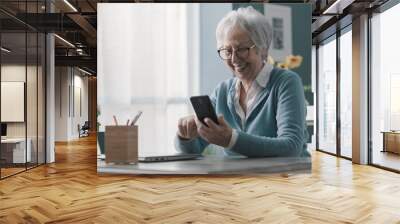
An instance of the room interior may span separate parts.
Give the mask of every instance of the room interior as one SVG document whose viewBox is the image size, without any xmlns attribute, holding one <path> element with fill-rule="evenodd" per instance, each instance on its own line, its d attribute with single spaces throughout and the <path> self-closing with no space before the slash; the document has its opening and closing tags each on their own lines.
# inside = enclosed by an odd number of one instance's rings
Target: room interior
<svg viewBox="0 0 400 224">
<path fill-rule="evenodd" d="M 99 109 L 97 105 L 97 7 L 99 3 L 156 3 L 161 1 L 49 0 L 5 0 L 0 2 L 0 67 L 1 95 L 0 196 L 0 222 L 11 223 L 29 221 L 38 223 L 51 222 L 80 222 L 89 221 L 108 223 L 117 221 L 145 223 L 208 222 L 237 223 L 260 222 L 298 222 L 397 223 L 400 219 L 398 212 L 400 205 L 394 198 L 399 197 L 400 149 L 400 104 L 396 97 L 400 92 L 400 72 L 396 65 L 400 34 L 394 27 L 400 19 L 400 4 L 393 0 L 320 0 L 290 1 L 297 4 L 308 3 L 312 10 L 311 32 L 311 70 L 310 84 L 305 90 L 310 96 L 308 122 L 312 136 L 308 142 L 312 160 L 311 174 L 294 174 L 286 173 L 267 176 L 184 176 L 158 176 L 98 175 L 96 171 L 97 159 L 101 154 L 97 139 Z M 85 122 L 89 124 L 87 137 L 80 136 Z M 245 1 L 235 6 L 261 3 L 258 1 Z M 267 1 L 271 3 L 282 3 L 282 1 Z"/>
</svg>

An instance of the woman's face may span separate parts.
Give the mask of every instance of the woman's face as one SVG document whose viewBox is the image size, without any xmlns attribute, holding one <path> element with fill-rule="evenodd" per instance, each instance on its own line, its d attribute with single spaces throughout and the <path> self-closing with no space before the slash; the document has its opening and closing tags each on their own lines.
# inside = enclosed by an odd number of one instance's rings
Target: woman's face
<svg viewBox="0 0 400 224">
<path fill-rule="evenodd" d="M 230 50 L 232 54 L 229 60 L 224 60 L 226 65 L 230 68 L 237 78 L 244 80 L 253 79 L 258 73 L 261 70 L 263 63 L 261 55 L 257 53 L 256 47 L 252 47 L 254 44 L 250 39 L 247 33 L 240 27 L 237 26 L 230 30 L 227 34 L 221 48 Z M 248 54 L 238 53 L 237 49 L 242 49 L 244 48 L 251 48 L 248 50 Z M 240 50 L 238 51 L 244 51 Z"/>
</svg>

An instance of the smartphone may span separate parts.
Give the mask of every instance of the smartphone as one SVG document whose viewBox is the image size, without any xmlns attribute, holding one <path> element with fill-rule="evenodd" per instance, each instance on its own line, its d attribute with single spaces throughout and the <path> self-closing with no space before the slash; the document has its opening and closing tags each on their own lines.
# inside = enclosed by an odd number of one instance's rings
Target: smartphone
<svg viewBox="0 0 400 224">
<path fill-rule="evenodd" d="M 213 106 L 210 99 L 208 95 L 205 95 L 201 96 L 196 96 L 190 97 L 190 100 L 196 114 L 198 118 L 201 122 L 207 126 L 204 121 L 205 118 L 208 118 L 212 120 L 217 124 L 219 124 L 218 119 Z"/>
</svg>

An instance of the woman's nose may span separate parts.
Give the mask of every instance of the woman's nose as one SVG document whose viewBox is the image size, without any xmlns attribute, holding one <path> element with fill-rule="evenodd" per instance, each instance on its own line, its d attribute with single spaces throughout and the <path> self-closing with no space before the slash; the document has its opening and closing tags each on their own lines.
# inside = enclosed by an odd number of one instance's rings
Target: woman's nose
<svg viewBox="0 0 400 224">
<path fill-rule="evenodd" d="M 236 62 L 240 62 L 240 59 L 237 55 L 236 51 L 233 51 L 232 53 L 231 60 L 234 65 L 235 63 Z"/>
</svg>

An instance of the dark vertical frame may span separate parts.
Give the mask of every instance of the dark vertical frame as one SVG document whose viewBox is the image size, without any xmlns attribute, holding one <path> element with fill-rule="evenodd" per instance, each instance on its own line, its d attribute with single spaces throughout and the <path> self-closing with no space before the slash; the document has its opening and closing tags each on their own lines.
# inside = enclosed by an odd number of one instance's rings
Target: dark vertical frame
<svg viewBox="0 0 400 224">
<path fill-rule="evenodd" d="M 80 100 L 79 98 L 80 107 L 79 105 L 80 110 L 79 114 L 81 114 L 78 116 L 82 117 L 82 89 L 81 88 L 79 89 L 80 93 Z"/>
<path fill-rule="evenodd" d="M 2 71 L 2 53 L 0 49 L 0 125 L 2 124 L 1 119 L 1 88 L 2 74 L 1 69 Z M 0 143 L 0 181 L 2 178 L 2 155 L 1 157 L 2 151 L 2 147 Z M 2 45 L 2 23 L 0 23 L 0 48 Z"/>
<path fill-rule="evenodd" d="M 39 68 L 39 33 L 37 30 L 36 35 L 36 105 L 37 103 L 36 112 L 36 146 L 37 144 L 36 151 L 36 168 L 39 164 Z M 36 3 L 36 13 L 39 13 L 39 1 L 37 0 Z"/>
<path fill-rule="evenodd" d="M 47 47 L 48 39 L 47 41 L 48 35 L 48 34 L 46 31 L 44 34 L 44 57 L 43 55 L 44 61 L 44 67 L 42 71 L 42 82 L 44 82 L 44 112 L 44 137 L 43 135 L 44 141 L 44 164 L 48 163 L 47 162 L 47 123 L 47 80 L 48 76 L 47 69 L 47 60 L 48 62 L 47 55 Z M 48 0 L 46 0 L 44 1 L 45 7 L 45 13 L 48 13 L 48 4 L 50 4 Z"/>
<path fill-rule="evenodd" d="M 67 79 L 68 81 L 68 117 L 71 117 L 71 71 L 70 72 L 69 70 Z M 67 70 L 68 72 L 68 68 L 67 66 Z"/>
<path fill-rule="evenodd" d="M 72 116 L 74 119 L 76 115 L 75 114 L 75 71 L 74 67 L 70 67 L 71 69 L 71 93 L 72 109 Z"/>
<path fill-rule="evenodd" d="M 35 135 L 36 141 L 36 161 L 34 164 L 31 160 L 31 162 L 30 166 L 26 166 L 28 170 L 36 167 L 39 166 L 39 78 L 38 80 L 39 74 L 39 30 L 34 30 L 33 35 L 37 34 L 36 35 L 36 137 Z M 39 13 L 39 0 L 35 0 L 36 6 L 36 13 Z M 31 150 L 31 155 L 32 157 L 33 150 Z M 35 22 L 38 22 L 38 18 L 37 21 Z M 33 135 L 32 138 L 34 138 Z"/>
<path fill-rule="evenodd" d="M 25 79 L 24 98 L 24 111 L 25 131 L 25 170 L 29 169 L 28 168 L 27 163 L 27 149 L 28 145 L 27 138 L 28 130 L 27 126 L 28 122 L 27 117 L 27 94 L 28 70 L 28 25 L 29 24 L 25 23 Z M 27 0 L 25 0 L 25 21 L 27 21 L 27 8 L 28 10 L 27 4 Z"/>
<path fill-rule="evenodd" d="M 316 150 L 320 151 L 319 150 L 319 94 L 318 96 L 319 90 L 319 62 L 318 64 L 319 58 L 319 44 L 316 44 L 316 48 L 315 55 L 316 53 L 315 59 L 316 57 L 316 64 L 315 62 L 316 68 L 316 78 L 315 76 L 316 84 L 316 89 L 315 100 L 316 104 L 315 109 L 316 124 Z"/>
<path fill-rule="evenodd" d="M 367 92 L 367 109 L 368 107 L 367 116 L 368 122 L 367 127 L 368 150 L 367 161 L 368 159 L 368 164 L 373 164 L 373 160 L 372 129 L 372 94 L 372 82 L 371 84 L 372 76 L 372 68 L 371 64 L 372 48 L 372 32 L 371 28 L 372 12 L 370 11 L 368 12 L 367 31 L 367 47 L 368 45 L 367 62 L 368 66 L 367 73 L 367 83 L 368 87 Z"/>
<path fill-rule="evenodd" d="M 341 61 L 340 54 L 340 41 L 341 31 L 337 28 L 336 35 L 336 153 L 340 158 L 341 154 L 341 107 L 340 102 L 341 104 L 341 93 L 340 89 L 341 79 L 341 68 L 340 59 Z"/>
<path fill-rule="evenodd" d="M 59 115 L 61 119 L 62 116 L 62 94 L 59 94 Z M 59 86 L 58 87 L 60 90 L 61 93 L 62 83 L 62 75 L 63 77 L 62 73 L 63 74 L 61 71 L 58 77 L 58 82 Z"/>
</svg>

